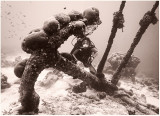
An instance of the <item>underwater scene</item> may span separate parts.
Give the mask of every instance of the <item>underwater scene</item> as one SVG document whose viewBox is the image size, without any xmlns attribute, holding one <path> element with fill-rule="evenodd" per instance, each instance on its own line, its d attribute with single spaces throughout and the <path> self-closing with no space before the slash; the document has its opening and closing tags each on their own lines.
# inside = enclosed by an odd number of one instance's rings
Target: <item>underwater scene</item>
<svg viewBox="0 0 160 116">
<path fill-rule="evenodd" d="M 1 115 L 159 115 L 159 1 L 1 1 Z"/>
</svg>

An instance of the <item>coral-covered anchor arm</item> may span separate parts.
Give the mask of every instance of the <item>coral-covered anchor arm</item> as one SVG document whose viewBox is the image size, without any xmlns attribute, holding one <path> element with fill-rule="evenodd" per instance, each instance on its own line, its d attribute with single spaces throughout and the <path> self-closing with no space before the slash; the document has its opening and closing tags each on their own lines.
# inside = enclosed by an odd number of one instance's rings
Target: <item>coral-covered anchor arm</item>
<svg viewBox="0 0 160 116">
<path fill-rule="evenodd" d="M 22 49 L 26 52 L 32 54 L 26 63 L 23 74 L 22 73 L 20 88 L 19 93 L 20 91 L 20 101 L 22 106 L 19 110 L 19 114 L 30 114 L 30 112 L 37 113 L 38 113 L 39 98 L 40 98 L 36 92 L 35 91 L 34 86 L 38 76 L 42 70 L 46 68 L 53 67 L 58 69 L 72 76 L 76 75 L 74 71 L 78 72 L 79 78 L 83 80 L 88 80 L 88 83 L 94 85 L 98 86 L 99 82 L 100 82 L 97 77 L 82 70 L 74 64 L 69 61 L 61 56 L 58 52 L 57 50 L 69 37 L 69 36 L 73 35 L 79 37 L 84 37 L 85 25 L 94 23 L 94 21 L 98 20 L 99 22 L 99 12 L 98 10 L 94 8 L 90 8 L 85 11 L 85 15 L 84 17 L 85 19 L 81 21 L 75 21 L 76 19 L 78 20 L 82 18 L 82 17 L 73 18 L 66 16 L 68 15 L 60 14 L 55 16 L 56 19 L 52 18 L 49 22 L 45 22 L 43 28 L 35 31 L 32 31 L 24 40 L 22 44 Z M 103 80 L 104 85 L 108 85 L 108 83 L 106 84 Z M 73 21 L 69 23 L 70 20 L 75 20 Z M 90 14 L 94 14 L 95 15 L 90 15 Z M 58 22 L 56 21 L 54 20 L 58 20 Z M 92 19 L 95 18 L 95 20 Z"/>
</svg>

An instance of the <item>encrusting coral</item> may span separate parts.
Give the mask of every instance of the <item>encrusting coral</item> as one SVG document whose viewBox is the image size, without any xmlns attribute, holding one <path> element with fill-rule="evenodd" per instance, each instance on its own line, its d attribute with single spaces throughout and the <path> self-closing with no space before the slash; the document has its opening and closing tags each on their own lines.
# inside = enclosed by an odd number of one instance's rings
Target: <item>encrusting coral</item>
<svg viewBox="0 0 160 116">
<path fill-rule="evenodd" d="M 44 24 L 42 29 L 37 29 L 33 31 L 32 31 L 25 37 L 23 42 L 22 43 L 22 48 L 26 53 L 30 53 L 31 55 L 29 59 L 28 59 L 24 68 L 23 75 L 22 73 L 18 75 L 19 78 L 21 74 L 21 82 L 19 90 L 20 94 L 20 101 L 22 106 L 19 110 L 19 114 L 23 114 L 26 112 L 31 112 L 38 113 L 38 108 L 40 96 L 35 92 L 34 87 L 35 83 L 40 72 L 46 68 L 52 67 L 64 72 L 72 76 L 76 76 L 78 75 L 81 79 L 85 81 L 86 79 L 94 86 L 95 86 L 100 83 L 96 76 L 93 75 L 84 71 L 74 64 L 67 59 L 61 56 L 57 50 L 64 42 L 65 41 L 72 35 L 76 36 L 77 38 L 81 38 L 85 37 L 85 27 L 88 25 L 92 25 L 90 24 L 96 25 L 100 24 L 99 13 L 98 9 L 94 8 L 90 8 L 88 11 L 88 9 L 84 11 L 85 15 L 83 19 L 79 18 L 75 18 L 73 19 L 73 13 L 71 19 L 74 20 L 77 19 L 77 21 L 70 21 L 70 16 L 68 15 L 61 14 L 55 15 L 55 19 L 47 20 Z M 16 70 L 16 66 L 15 68 L 15 72 L 19 72 L 17 71 L 22 68 L 20 68 Z M 84 77 L 89 77 L 88 79 Z M 77 13 L 75 16 L 77 17 Z M 95 18 L 94 20 L 92 19 Z M 60 28 L 59 26 L 60 23 Z"/>
</svg>

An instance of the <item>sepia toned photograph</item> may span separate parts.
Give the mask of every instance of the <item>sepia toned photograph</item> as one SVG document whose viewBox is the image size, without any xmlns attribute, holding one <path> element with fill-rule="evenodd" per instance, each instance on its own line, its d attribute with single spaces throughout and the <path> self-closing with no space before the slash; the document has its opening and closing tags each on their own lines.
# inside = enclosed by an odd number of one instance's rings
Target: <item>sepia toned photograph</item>
<svg viewBox="0 0 160 116">
<path fill-rule="evenodd" d="M 1 1 L 1 115 L 159 115 L 159 1 Z"/>
</svg>

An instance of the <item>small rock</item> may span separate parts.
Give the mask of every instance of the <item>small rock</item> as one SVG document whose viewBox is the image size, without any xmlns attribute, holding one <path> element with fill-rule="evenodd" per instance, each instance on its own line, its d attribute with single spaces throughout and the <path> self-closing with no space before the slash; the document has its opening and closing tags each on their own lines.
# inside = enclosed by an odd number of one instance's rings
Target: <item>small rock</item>
<svg viewBox="0 0 160 116">
<path fill-rule="evenodd" d="M 135 113 L 136 113 L 134 108 L 128 108 L 127 110 L 129 115 L 135 115 Z"/>
<path fill-rule="evenodd" d="M 119 88 L 121 86 L 121 82 L 118 82 L 117 85 Z"/>
<path fill-rule="evenodd" d="M 144 84 L 148 86 L 151 86 L 153 84 L 147 81 L 145 81 Z"/>
<path fill-rule="evenodd" d="M 1 85 L 1 89 L 10 88 L 12 86 L 8 83 L 5 83 Z"/>
<path fill-rule="evenodd" d="M 157 89 L 155 90 L 159 90 L 159 86 L 154 87 Z"/>
<path fill-rule="evenodd" d="M 1 89 L 3 89 L 11 87 L 11 86 L 7 81 L 8 77 L 4 75 L 1 73 Z"/>
<path fill-rule="evenodd" d="M 124 91 L 123 90 L 119 90 L 114 92 L 114 96 L 115 98 L 119 97 L 126 96 L 130 98 L 130 95 Z"/>
<path fill-rule="evenodd" d="M 72 110 L 78 110 L 80 108 L 76 106 L 72 108 L 74 109 Z"/>
<path fill-rule="evenodd" d="M 153 87 L 149 86 L 148 89 L 153 90 Z"/>
<path fill-rule="evenodd" d="M 104 92 L 100 92 L 96 95 L 101 99 L 104 99 L 106 97 L 106 93 Z"/>
<path fill-rule="evenodd" d="M 63 96 L 62 101 L 69 101 L 69 98 L 68 97 L 64 97 Z"/>
<path fill-rule="evenodd" d="M 155 111 L 158 115 L 159 113 L 159 108 L 155 109 Z"/>
<path fill-rule="evenodd" d="M 86 92 L 87 88 L 86 89 L 86 84 L 83 82 L 78 85 L 74 86 L 73 85 L 72 91 L 76 93 L 79 93 Z"/>
<path fill-rule="evenodd" d="M 94 95 L 89 95 L 88 98 L 91 99 L 97 100 L 97 97 Z"/>
<path fill-rule="evenodd" d="M 86 102 L 90 104 L 94 102 L 94 99 L 87 99 Z"/>
<path fill-rule="evenodd" d="M 153 84 L 158 85 L 159 85 L 159 81 L 154 81 Z"/>
<path fill-rule="evenodd" d="M 153 105 L 149 104 L 147 104 L 147 108 L 152 109 L 154 111 L 158 114 L 159 114 L 159 108 Z"/>
<path fill-rule="evenodd" d="M 133 90 L 131 88 L 128 93 L 130 96 L 133 96 Z"/>
<path fill-rule="evenodd" d="M 72 115 L 80 115 L 81 113 L 80 112 L 80 108 L 76 106 L 74 107 L 72 107 L 72 111 L 69 113 Z"/>
<path fill-rule="evenodd" d="M 141 96 L 140 100 L 144 103 L 146 103 L 146 96 L 143 94 L 141 94 Z"/>
<path fill-rule="evenodd" d="M 103 103 L 99 101 L 94 101 L 94 104 L 98 105 Z"/>
</svg>

